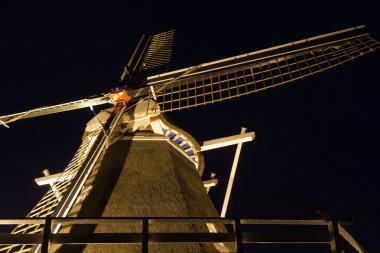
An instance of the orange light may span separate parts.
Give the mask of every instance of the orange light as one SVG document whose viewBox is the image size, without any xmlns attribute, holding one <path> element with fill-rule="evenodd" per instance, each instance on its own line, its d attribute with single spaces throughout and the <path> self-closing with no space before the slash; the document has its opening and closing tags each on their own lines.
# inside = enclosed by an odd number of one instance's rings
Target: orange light
<svg viewBox="0 0 380 253">
<path fill-rule="evenodd" d="M 109 93 L 109 97 L 111 102 L 116 105 L 122 103 L 124 105 L 126 105 L 131 99 L 131 98 L 127 93 L 126 88 L 124 88 L 120 91 L 115 92 L 112 88 L 111 91 Z"/>
</svg>

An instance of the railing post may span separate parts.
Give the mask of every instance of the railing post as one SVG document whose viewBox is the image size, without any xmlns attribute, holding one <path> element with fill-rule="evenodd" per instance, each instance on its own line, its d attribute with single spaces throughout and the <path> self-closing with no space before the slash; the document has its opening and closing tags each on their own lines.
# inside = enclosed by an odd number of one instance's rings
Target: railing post
<svg viewBox="0 0 380 253">
<path fill-rule="evenodd" d="M 41 249 L 41 253 L 48 253 L 49 251 L 50 242 L 51 228 L 51 224 L 52 222 L 51 217 L 46 217 L 45 219 L 44 230 L 42 242 Z"/>
<path fill-rule="evenodd" d="M 328 221 L 328 227 L 330 242 L 331 253 L 342 253 L 339 240 L 339 235 L 338 224 L 336 220 L 332 220 Z"/>
<path fill-rule="evenodd" d="M 149 222 L 148 218 L 143 218 L 142 221 L 142 253 L 148 253 L 148 245 L 149 229 L 148 224 L 149 226 Z"/>
<path fill-rule="evenodd" d="M 237 251 L 237 253 L 243 253 L 244 251 L 243 245 L 242 236 L 241 224 L 240 219 L 234 219 L 234 224 L 235 240 Z"/>
</svg>

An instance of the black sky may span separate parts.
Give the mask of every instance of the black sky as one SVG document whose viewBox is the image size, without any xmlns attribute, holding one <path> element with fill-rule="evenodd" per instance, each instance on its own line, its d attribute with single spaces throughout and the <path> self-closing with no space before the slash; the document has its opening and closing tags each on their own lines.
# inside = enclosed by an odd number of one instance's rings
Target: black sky
<svg viewBox="0 0 380 253">
<path fill-rule="evenodd" d="M 361 1 L 354 5 L 345 2 L 319 1 L 296 3 L 286 1 L 281 4 L 251 1 L 207 2 L 150 2 L 115 4 L 102 4 L 92 2 L 69 4 L 65 1 L 40 3 L 18 2 L 0 3 L 0 115 L 23 111 L 30 108 L 67 102 L 106 92 L 114 86 L 142 33 L 155 33 L 172 29 L 176 30 L 172 68 L 175 69 L 261 49 L 365 23 L 373 37 L 380 39 L 380 23 L 378 19 L 378 8 L 371 1 Z M 380 51 L 335 69 L 285 86 L 222 103 L 169 114 L 170 118 L 200 141 L 237 134 L 242 126 L 256 132 L 257 138 L 253 143 L 244 144 L 228 214 L 237 217 L 272 218 L 316 218 L 316 208 L 323 208 L 337 218 L 358 220 L 350 230 L 369 252 L 376 252 L 379 233 L 379 139 L 380 122 L 379 111 L 379 90 Z M 79 145 L 85 124 L 92 116 L 89 109 L 33 119 L 23 120 L 11 125 L 10 129 L 0 128 L 0 218 L 24 217 L 47 189 L 38 187 L 34 182 L 44 168 L 49 168 L 52 173 L 62 171 Z M 205 153 L 207 177 L 210 170 L 217 172 L 221 184 L 210 192 L 219 211 L 235 149 L 234 147 Z"/>
</svg>

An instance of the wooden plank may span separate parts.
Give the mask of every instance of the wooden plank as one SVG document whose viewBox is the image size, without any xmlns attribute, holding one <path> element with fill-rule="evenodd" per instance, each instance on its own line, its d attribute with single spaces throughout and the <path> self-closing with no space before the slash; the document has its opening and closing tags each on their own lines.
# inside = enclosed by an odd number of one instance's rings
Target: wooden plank
<svg viewBox="0 0 380 253">
<path fill-rule="evenodd" d="M 325 233 L 320 233 L 312 232 L 307 233 L 303 232 L 302 233 L 288 232 L 279 233 L 259 232 L 243 232 L 243 243 L 260 243 L 283 244 L 316 244 L 323 243 L 327 244 L 330 243 L 329 236 Z"/>
<path fill-rule="evenodd" d="M 41 234 L 7 234 L 1 233 L 0 236 L 0 245 L 6 245 L 21 244 L 36 245 L 41 243 L 43 235 Z"/>
</svg>

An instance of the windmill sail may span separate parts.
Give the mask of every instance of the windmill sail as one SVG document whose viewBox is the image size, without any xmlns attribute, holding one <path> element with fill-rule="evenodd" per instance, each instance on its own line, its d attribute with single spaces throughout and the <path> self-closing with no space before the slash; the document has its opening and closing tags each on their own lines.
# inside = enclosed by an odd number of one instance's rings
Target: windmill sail
<svg viewBox="0 0 380 253">
<path fill-rule="evenodd" d="M 34 109 L 19 113 L 4 116 L 0 116 L 0 124 L 7 124 L 18 120 L 23 119 L 42 116 L 57 113 L 89 107 L 109 103 L 109 98 L 108 94 L 103 96 L 96 97 L 94 98 L 84 99 L 72 102 L 65 103 L 51 106 L 46 106 Z"/>
<path fill-rule="evenodd" d="M 124 85 L 132 88 L 140 86 L 145 83 L 147 73 L 158 68 L 167 66 L 171 59 L 173 43 L 174 34 L 174 30 L 161 33 L 151 36 L 143 35 L 140 40 L 133 54 L 123 72 L 120 78 L 119 85 Z"/>
<path fill-rule="evenodd" d="M 174 30 L 160 33 L 153 36 L 149 47 L 146 55 L 144 59 L 142 69 L 145 70 L 151 69 L 163 66 L 169 63 L 171 59 L 172 51 L 173 44 Z"/>
<path fill-rule="evenodd" d="M 162 91 L 155 94 L 161 111 L 165 112 L 198 106 L 221 101 L 264 90 L 288 83 L 335 67 L 371 52 L 379 48 L 380 44 L 367 33 L 364 26 L 360 26 L 351 28 L 267 49 L 241 55 L 188 68 L 149 77 L 148 84 Z M 137 94 L 141 95 L 148 92 L 148 88 L 144 90 L 139 90 Z M 179 80 L 173 80 L 180 75 L 183 75 Z M 183 74 L 193 68 L 194 70 L 187 74 Z"/>
</svg>

